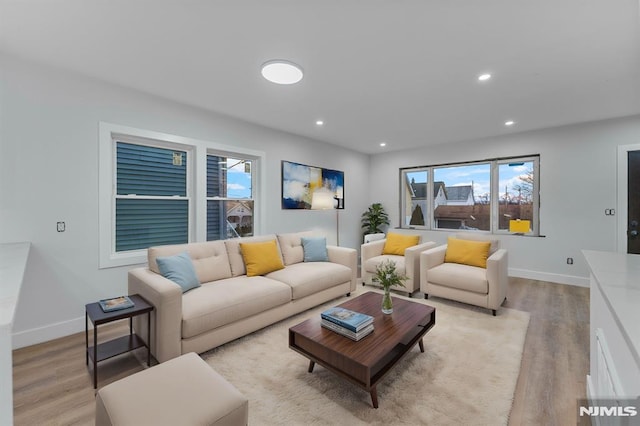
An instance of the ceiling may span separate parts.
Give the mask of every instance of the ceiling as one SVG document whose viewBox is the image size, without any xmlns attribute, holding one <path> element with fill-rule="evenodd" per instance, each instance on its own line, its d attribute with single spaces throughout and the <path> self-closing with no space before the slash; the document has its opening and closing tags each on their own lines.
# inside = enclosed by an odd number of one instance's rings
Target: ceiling
<svg viewBox="0 0 640 426">
<path fill-rule="evenodd" d="M 79 0 L 0 0 L 0 51 L 284 131 L 370 153 L 479 138 L 640 113 L 640 21 L 637 0 L 272 0 L 184 1 Z M 261 78 L 260 65 L 271 59 L 286 59 L 301 65 L 306 74 L 301 82 L 290 86 L 275 85 Z M 479 83 L 477 75 L 488 72 L 494 77 Z M 510 128 L 503 125 L 508 119 L 516 122 Z M 322 127 L 315 125 L 317 119 L 325 120 Z"/>
</svg>

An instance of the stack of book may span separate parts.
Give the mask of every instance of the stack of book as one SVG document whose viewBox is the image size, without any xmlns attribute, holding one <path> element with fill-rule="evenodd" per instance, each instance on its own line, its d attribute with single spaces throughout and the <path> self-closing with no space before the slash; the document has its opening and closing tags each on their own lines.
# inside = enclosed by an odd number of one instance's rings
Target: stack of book
<svg viewBox="0 0 640 426">
<path fill-rule="evenodd" d="M 373 317 L 365 314 L 338 307 L 333 307 L 321 313 L 321 326 L 340 334 L 353 340 L 358 341 L 372 332 L 374 328 Z"/>
</svg>

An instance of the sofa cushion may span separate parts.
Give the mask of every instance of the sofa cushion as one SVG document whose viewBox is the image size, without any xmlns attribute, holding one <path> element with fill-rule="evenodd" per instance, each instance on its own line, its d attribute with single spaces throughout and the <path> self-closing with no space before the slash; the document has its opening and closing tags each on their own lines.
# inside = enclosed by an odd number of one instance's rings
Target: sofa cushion
<svg viewBox="0 0 640 426">
<path fill-rule="evenodd" d="M 273 233 L 268 235 L 258 236 L 238 238 L 229 239 L 222 241 L 225 245 L 231 272 L 231 276 L 235 277 L 246 274 L 246 269 L 240 247 L 240 243 L 255 242 L 262 242 L 277 239 Z"/>
<path fill-rule="evenodd" d="M 410 247 L 414 246 L 420 243 L 420 236 L 416 235 L 403 235 L 389 232 L 386 237 L 386 239 L 382 254 L 396 255 L 403 256 L 406 249 Z"/>
<path fill-rule="evenodd" d="M 200 287 L 183 295 L 182 302 L 182 338 L 185 339 L 237 321 L 290 302 L 292 293 L 290 287 L 283 283 L 261 276 L 251 277 L 241 276 L 233 278 L 220 280 L 204 284 Z"/>
<path fill-rule="evenodd" d="M 304 256 L 303 248 L 301 238 L 304 237 L 309 237 L 313 236 L 313 232 L 309 231 L 304 232 L 280 234 L 277 236 L 285 265 L 289 265 L 297 263 L 303 262 Z"/>
<path fill-rule="evenodd" d="M 156 257 L 156 262 L 161 274 L 166 278 L 174 282 L 180 286 L 183 293 L 200 286 L 200 283 L 197 276 L 190 257 L 187 252 L 183 252 L 174 256 Z"/>
<path fill-rule="evenodd" d="M 459 239 L 449 237 L 444 262 L 451 263 L 456 263 L 485 268 L 489 254 L 491 243 L 487 241 L 475 241 Z"/>
<path fill-rule="evenodd" d="M 377 266 L 383 262 L 389 260 L 393 261 L 396 266 L 396 271 L 400 274 L 406 274 L 405 260 L 405 256 L 391 255 L 380 255 L 367 259 L 364 264 L 365 271 L 375 274 Z"/>
<path fill-rule="evenodd" d="M 327 262 L 309 262 L 307 263 L 299 263 L 287 266 L 285 269 L 267 274 L 268 278 L 279 281 L 291 287 L 293 301 L 349 281 L 351 280 L 351 269 L 343 265 Z"/>
<path fill-rule="evenodd" d="M 443 263 L 427 271 L 427 280 L 431 283 L 481 294 L 488 294 L 488 284 L 486 274 L 486 269 L 467 265 L 452 263 Z"/>
<path fill-rule="evenodd" d="M 284 266 L 278 249 L 276 239 L 264 242 L 256 242 L 240 243 L 241 251 L 245 265 L 246 272 L 248 277 L 263 275 L 284 268 Z"/>
<path fill-rule="evenodd" d="M 232 277 L 226 247 L 223 241 L 206 242 L 152 247 L 148 249 L 148 259 L 149 269 L 160 274 L 155 258 L 175 255 L 186 251 L 189 255 L 192 261 L 197 276 L 200 283 L 208 282 L 220 279 Z"/>
<path fill-rule="evenodd" d="M 329 261 L 326 241 L 326 237 L 303 237 L 301 238 L 304 254 L 304 262 L 319 262 L 317 261 L 327 262 Z"/>
</svg>

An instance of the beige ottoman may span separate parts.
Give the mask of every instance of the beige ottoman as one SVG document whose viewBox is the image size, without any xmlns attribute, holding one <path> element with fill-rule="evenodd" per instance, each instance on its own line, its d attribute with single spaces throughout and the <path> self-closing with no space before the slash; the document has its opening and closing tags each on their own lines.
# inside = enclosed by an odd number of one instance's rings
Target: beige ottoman
<svg viewBox="0 0 640 426">
<path fill-rule="evenodd" d="M 248 400 L 235 388 L 194 353 L 188 353 L 105 386 L 98 391 L 96 398 L 96 425 L 133 426 L 156 425 L 248 425 Z"/>
</svg>

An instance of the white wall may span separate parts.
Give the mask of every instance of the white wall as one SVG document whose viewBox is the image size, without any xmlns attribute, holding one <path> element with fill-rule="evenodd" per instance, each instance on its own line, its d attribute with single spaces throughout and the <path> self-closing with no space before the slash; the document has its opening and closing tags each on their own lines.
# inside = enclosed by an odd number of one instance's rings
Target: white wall
<svg viewBox="0 0 640 426">
<path fill-rule="evenodd" d="M 98 270 L 98 122 L 106 122 L 263 151 L 267 156 L 266 209 L 265 233 L 314 229 L 324 232 L 331 243 L 335 238 L 335 213 L 330 211 L 284 211 L 280 209 L 280 160 L 287 160 L 345 171 L 346 210 L 340 212 L 341 246 L 360 247 L 360 215 L 371 202 L 381 201 L 390 213 L 393 225 L 399 224 L 399 168 L 496 157 L 541 154 L 541 231 L 545 238 L 502 236 L 502 245 L 510 251 L 510 274 L 586 286 L 588 271 L 580 249 L 616 250 L 616 217 L 604 216 L 604 208 L 616 208 L 616 146 L 640 143 L 640 116 L 605 121 L 412 150 L 368 156 L 317 141 L 280 132 L 69 73 L 42 67 L 0 54 L 0 243 L 23 241 L 33 242 L 14 326 L 14 346 L 19 347 L 84 330 L 84 304 L 100 299 L 125 293 L 127 267 Z M 442 243 L 446 241 L 447 231 L 424 232 L 426 238 Z M 67 232 L 56 233 L 56 221 L 66 221 Z M 574 266 L 566 265 L 566 257 L 574 257 Z"/>
<path fill-rule="evenodd" d="M 360 248 L 360 213 L 366 209 L 369 195 L 360 187 L 369 170 L 369 156 L 324 143 L 273 130 L 69 73 L 43 67 L 0 54 L 0 200 L 0 242 L 31 241 L 32 249 L 14 325 L 14 347 L 20 347 L 84 330 L 84 305 L 102 298 L 126 294 L 127 267 L 98 270 L 98 126 L 101 121 L 266 152 L 265 228 L 262 233 L 286 232 L 311 229 L 323 232 L 330 243 L 335 242 L 335 213 L 331 211 L 282 211 L 280 205 L 281 159 L 345 171 L 345 210 L 340 211 L 340 245 Z M 67 230 L 63 233 L 56 232 L 56 221 L 65 221 Z"/>
<path fill-rule="evenodd" d="M 640 143 L 640 116 L 636 116 L 542 130 L 444 145 L 425 147 L 408 151 L 376 154 L 371 161 L 371 185 L 370 202 L 382 202 L 390 214 L 392 226 L 399 226 L 399 168 L 501 157 L 540 154 L 541 199 L 540 220 L 542 238 L 504 235 L 501 239 L 502 247 L 509 249 L 510 275 L 588 286 L 588 269 L 580 249 L 616 251 L 616 216 L 605 216 L 604 209 L 617 208 L 616 191 L 616 171 L 617 145 Z M 424 231 L 425 238 L 444 244 L 449 233 L 445 231 Z M 574 259 L 574 265 L 567 265 L 566 260 L 569 256 Z"/>
</svg>

